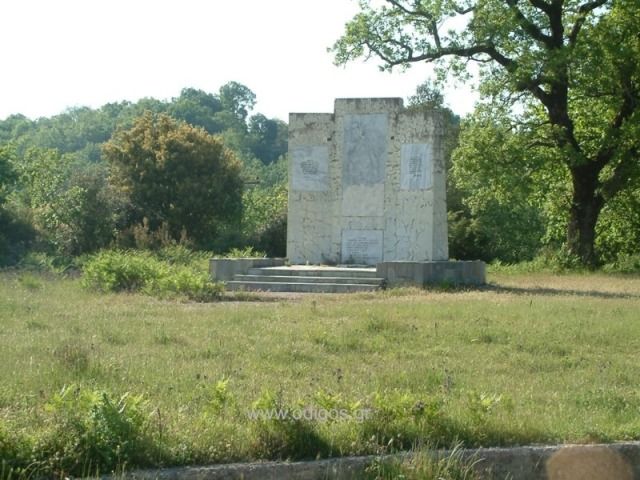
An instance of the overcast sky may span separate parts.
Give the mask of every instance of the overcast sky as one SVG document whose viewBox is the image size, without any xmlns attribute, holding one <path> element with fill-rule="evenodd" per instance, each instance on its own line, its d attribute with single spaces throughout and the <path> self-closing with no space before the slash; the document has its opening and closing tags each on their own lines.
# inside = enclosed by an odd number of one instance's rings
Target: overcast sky
<svg viewBox="0 0 640 480">
<path fill-rule="evenodd" d="M 17 0 L 3 0 L 0 4 L 0 42 L 2 46 L 0 84 L 0 120 L 16 112 L 32 118 L 53 115 L 73 106 L 99 107 L 105 103 L 149 97 L 168 99 L 177 96 L 185 86 L 216 93 L 221 85 L 233 80 L 248 86 L 257 96 L 256 111 L 287 121 L 289 112 L 331 112 L 335 97 L 408 97 L 431 73 L 429 65 L 416 65 L 407 72 L 379 73 L 376 61 L 352 63 L 344 67 L 335 67 L 327 50 L 343 32 L 345 24 L 358 10 L 355 0 Z M 472 110 L 475 95 L 469 90 L 450 88 L 445 92 L 447 103 L 460 115 Z"/>
</svg>

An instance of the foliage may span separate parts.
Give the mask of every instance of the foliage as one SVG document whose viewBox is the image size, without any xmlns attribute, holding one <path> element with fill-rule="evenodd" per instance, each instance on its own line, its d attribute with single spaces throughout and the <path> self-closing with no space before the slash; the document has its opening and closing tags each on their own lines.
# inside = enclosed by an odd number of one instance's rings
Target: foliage
<svg viewBox="0 0 640 480">
<path fill-rule="evenodd" d="M 274 119 L 270 119 L 261 114 L 256 114 L 249 119 L 248 126 L 248 132 L 250 140 L 250 147 L 253 155 L 265 164 L 269 164 L 278 160 L 282 155 L 286 154 L 288 147 L 288 127 L 286 123 L 280 120 Z"/>
<path fill-rule="evenodd" d="M 570 179 L 565 185 L 570 202 L 555 208 L 563 215 L 567 248 L 585 264 L 596 263 L 596 227 L 602 208 L 620 193 L 630 188 L 640 172 L 638 165 L 639 137 L 640 71 L 637 60 L 640 50 L 640 19 L 634 0 L 612 0 L 519 3 L 513 0 L 454 2 L 388 0 L 384 2 L 361 1 L 361 11 L 346 27 L 345 35 L 334 45 L 337 63 L 344 63 L 357 57 L 376 55 L 387 69 L 422 61 L 435 62 L 442 80 L 449 72 L 465 80 L 468 76 L 466 65 L 469 61 L 478 63 L 481 90 L 486 100 L 500 115 L 495 120 L 501 128 L 505 122 L 518 140 L 521 136 L 520 153 L 544 162 L 544 173 L 553 172 L 556 180 Z M 529 175 L 528 164 L 513 161 L 512 176 Z M 545 189 L 544 178 L 530 176 L 541 190 Z M 465 28 L 450 28 L 457 22 L 464 23 Z"/>
<path fill-rule="evenodd" d="M 113 240 L 121 206 L 120 201 L 108 183 L 106 170 L 103 165 L 80 163 L 72 155 L 62 155 L 54 150 L 43 150 L 31 148 L 25 154 L 18 166 L 22 188 L 17 192 L 14 199 L 17 204 L 27 208 L 34 226 L 46 248 L 50 249 L 61 255 L 75 255 L 96 250 L 109 244 Z"/>
<path fill-rule="evenodd" d="M 13 166 L 15 154 L 13 148 L 6 146 L 0 146 L 0 208 L 2 207 L 6 199 L 6 197 L 11 188 L 13 183 L 16 179 L 16 175 Z"/>
<path fill-rule="evenodd" d="M 219 95 L 220 101 L 224 111 L 228 112 L 238 120 L 244 123 L 249 113 L 255 105 L 256 101 L 256 96 L 249 88 L 235 81 L 231 81 L 220 88 Z"/>
<path fill-rule="evenodd" d="M 67 475 L 84 476 L 117 471 L 131 465 L 143 466 L 151 463 L 157 456 L 156 447 L 148 429 L 149 407 L 141 396 L 133 396 L 128 393 L 115 398 L 103 391 L 94 391 L 74 385 L 70 385 L 65 387 L 48 402 L 46 407 L 50 415 L 49 419 L 50 427 L 44 438 L 40 438 L 34 449 L 39 461 L 44 462 L 39 467 L 40 472 L 60 477 Z"/>
<path fill-rule="evenodd" d="M 605 272 L 619 273 L 632 274 L 640 274 L 640 254 L 630 255 L 623 255 L 618 256 L 614 262 L 607 264 L 602 267 Z"/>
<path fill-rule="evenodd" d="M 200 246 L 211 245 L 227 224 L 235 222 L 240 218 L 242 183 L 240 176 L 240 165 L 231 152 L 224 147 L 220 141 L 203 130 L 178 122 L 163 114 L 157 115 L 147 112 L 135 122 L 131 129 L 120 131 L 103 147 L 103 151 L 111 166 L 111 180 L 129 201 L 129 225 L 142 223 L 144 218 L 148 219 L 150 230 L 155 231 L 166 221 L 170 237 L 177 241 L 183 234 L 183 229 Z"/>
<path fill-rule="evenodd" d="M 27 440 L 21 436 L 9 431 L 0 419 L 0 479 L 9 479 L 19 477 L 29 477 L 30 450 L 31 446 Z"/>
<path fill-rule="evenodd" d="M 225 127 L 218 117 L 219 112 L 223 111 L 222 101 L 216 95 L 192 88 L 184 88 L 181 92 L 180 97 L 174 98 L 167 108 L 167 113 L 178 120 L 182 120 L 191 125 L 204 128 L 207 132 L 212 134 L 221 132 Z"/>
<path fill-rule="evenodd" d="M 469 217 L 462 215 L 462 219 L 453 217 L 452 229 L 463 228 L 461 235 L 470 239 L 477 257 L 488 261 L 496 259 L 506 262 L 514 262 L 532 259 L 544 243 L 546 237 L 549 242 L 560 239 L 551 234 L 552 226 L 565 220 L 555 221 L 545 211 L 553 211 L 559 199 L 566 198 L 561 194 L 564 183 L 554 172 L 547 172 L 541 167 L 542 161 L 529 153 L 523 136 L 512 133 L 507 124 L 497 124 L 495 111 L 491 109 L 480 109 L 464 122 L 459 147 L 454 151 L 450 180 L 461 194 L 463 207 L 461 211 L 469 211 Z M 519 165 L 517 172 L 513 165 Z M 545 226 L 551 231 L 546 233 Z"/>
<path fill-rule="evenodd" d="M 28 247 L 33 237 L 33 232 L 29 225 L 17 217 L 14 211 L 7 207 L 5 203 L 8 195 L 13 191 L 17 176 L 14 166 L 15 160 L 15 149 L 8 145 L 6 146 L 0 146 L 0 266 L 16 263 Z"/>
<path fill-rule="evenodd" d="M 623 191 L 609 201 L 604 207 L 597 226 L 598 236 L 596 246 L 602 260 L 607 263 L 613 263 L 625 262 L 624 259 L 638 255 L 640 251 L 640 185 Z"/>
<path fill-rule="evenodd" d="M 282 183 L 269 188 L 256 188 L 245 191 L 243 200 L 244 210 L 242 230 L 249 244 L 260 250 L 264 250 L 268 256 L 277 256 L 284 257 L 286 252 L 287 187 Z"/>
<path fill-rule="evenodd" d="M 179 262 L 167 263 L 149 252 L 121 251 L 111 250 L 101 252 L 88 258 L 83 265 L 83 282 L 86 287 L 106 292 L 131 291 L 140 291 L 147 294 L 164 298 L 173 298 L 183 296 L 191 300 L 203 302 L 219 299 L 223 291 L 222 285 L 210 281 L 206 272 L 199 271 L 191 266 L 192 258 L 188 259 L 189 265 Z M 182 262 L 187 261 L 185 256 L 181 256 Z M 164 250 L 165 259 L 168 253 Z"/>
<path fill-rule="evenodd" d="M 267 189 L 286 178 L 286 162 L 278 162 L 287 151 L 287 126 L 284 122 L 256 113 L 250 116 L 256 100 L 255 95 L 249 88 L 237 82 L 229 82 L 215 94 L 192 88 L 184 88 L 178 96 L 166 102 L 146 97 L 136 102 L 109 103 L 97 109 L 74 107 L 50 118 L 40 118 L 33 121 L 21 115 L 11 115 L 0 124 L 0 201 L 10 193 L 6 208 L 0 212 L 0 262 L 15 263 L 30 245 L 30 225 L 35 226 L 41 240 L 33 247 L 58 255 L 77 254 L 106 246 L 116 235 L 118 246 L 137 247 L 146 241 L 151 249 L 165 244 L 162 229 L 155 222 L 158 213 L 151 211 L 136 215 L 123 216 L 125 195 L 115 195 L 107 180 L 108 166 L 101 147 L 117 132 L 131 129 L 135 121 L 148 110 L 158 115 L 163 113 L 213 134 L 219 134 L 240 161 L 242 180 L 251 184 L 258 178 L 262 187 Z M 217 220 L 215 239 L 198 238 L 195 232 L 186 232 L 197 246 L 223 251 L 233 246 L 242 246 L 255 239 L 254 231 L 245 236 L 240 230 L 240 210 L 237 203 L 233 221 Z M 35 157 L 40 157 L 39 172 L 29 168 Z M 173 229 L 170 239 L 175 240 L 180 233 Z M 238 185 L 231 182 L 229 190 L 234 191 Z"/>
</svg>

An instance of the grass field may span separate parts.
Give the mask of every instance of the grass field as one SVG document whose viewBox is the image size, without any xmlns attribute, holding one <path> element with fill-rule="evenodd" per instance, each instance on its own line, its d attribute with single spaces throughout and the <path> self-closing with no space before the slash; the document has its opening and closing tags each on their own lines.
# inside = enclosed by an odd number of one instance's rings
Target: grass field
<svg viewBox="0 0 640 480">
<path fill-rule="evenodd" d="M 432 444 L 498 445 L 551 442 L 583 442 L 640 439 L 640 278 L 600 275 L 493 274 L 486 289 L 463 291 L 402 289 L 370 294 L 275 297 L 266 296 L 260 301 L 224 301 L 210 304 L 167 302 L 136 294 L 102 294 L 82 289 L 79 280 L 16 272 L 0 272 L 0 454 L 6 466 L 46 472 L 90 472 L 123 466 L 222 462 L 260 458 L 307 458 L 392 451 L 426 441 Z M 263 413 L 276 409 L 288 412 L 287 420 L 271 420 Z"/>
</svg>

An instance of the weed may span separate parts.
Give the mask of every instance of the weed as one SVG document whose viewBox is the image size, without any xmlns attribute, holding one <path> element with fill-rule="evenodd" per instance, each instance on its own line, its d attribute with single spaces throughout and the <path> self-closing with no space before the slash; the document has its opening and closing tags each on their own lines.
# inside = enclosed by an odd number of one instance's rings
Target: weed
<svg viewBox="0 0 640 480">
<path fill-rule="evenodd" d="M 414 450 L 403 459 L 379 459 L 367 468 L 366 474 L 368 479 L 376 480 L 478 480 L 482 477 L 474 468 L 478 462 L 476 458 L 466 456 L 459 444 L 451 450 L 442 454 L 423 446 Z"/>
<path fill-rule="evenodd" d="M 46 409 L 49 414 L 49 429 L 38 441 L 34 448 L 34 455 L 40 459 L 39 471 L 58 477 L 69 475 L 96 475 L 106 472 L 112 472 L 129 464 L 142 466 L 149 464 L 157 453 L 148 431 L 149 407 L 142 397 L 126 394 L 115 398 L 102 391 L 91 391 L 76 385 L 71 385 L 64 388 L 47 403 Z"/>
</svg>

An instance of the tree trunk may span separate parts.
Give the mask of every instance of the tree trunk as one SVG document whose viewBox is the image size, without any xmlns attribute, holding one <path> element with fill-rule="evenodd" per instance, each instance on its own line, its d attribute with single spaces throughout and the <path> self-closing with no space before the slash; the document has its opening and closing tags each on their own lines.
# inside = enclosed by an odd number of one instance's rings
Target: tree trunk
<svg viewBox="0 0 640 480">
<path fill-rule="evenodd" d="M 587 266 L 595 266 L 598 260 L 595 251 L 595 229 L 599 215 L 604 204 L 604 199 L 598 191 L 599 183 L 598 177 L 600 169 L 592 162 L 579 166 L 570 168 L 573 186 L 572 204 L 570 210 L 570 216 L 567 231 L 567 240 L 569 251 L 580 258 L 581 262 Z"/>
</svg>

